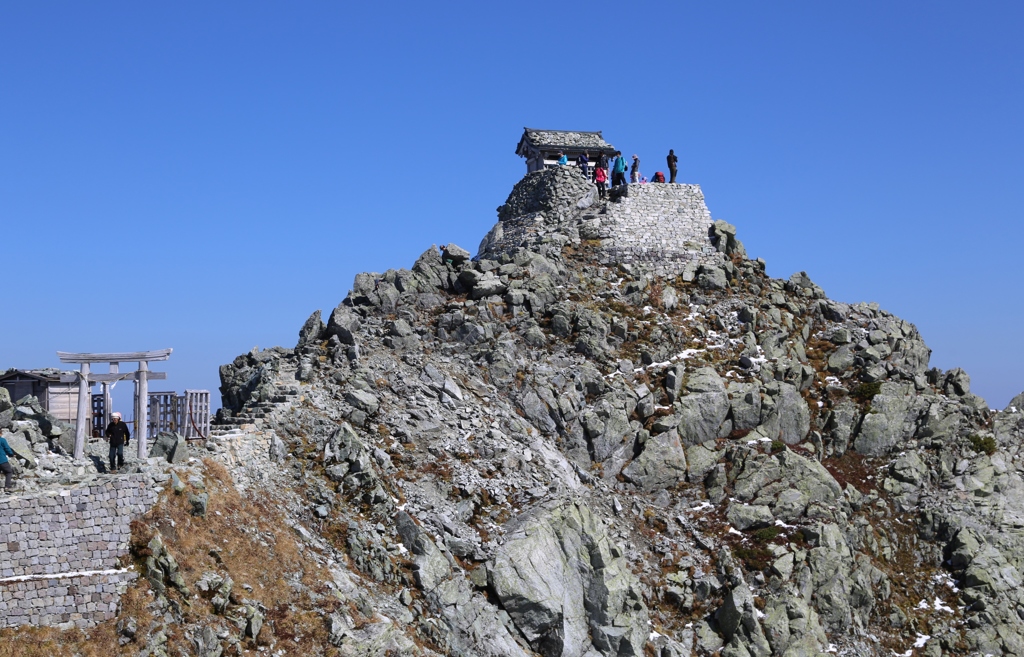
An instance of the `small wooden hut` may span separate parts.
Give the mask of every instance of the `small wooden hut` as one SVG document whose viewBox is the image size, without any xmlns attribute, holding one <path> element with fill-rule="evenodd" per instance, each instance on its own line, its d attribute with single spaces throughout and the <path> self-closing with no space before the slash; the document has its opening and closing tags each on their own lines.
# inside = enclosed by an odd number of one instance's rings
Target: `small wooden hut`
<svg viewBox="0 0 1024 657">
<path fill-rule="evenodd" d="M 72 424 L 76 423 L 78 415 L 78 396 L 79 392 L 77 384 L 61 381 L 61 371 L 54 369 L 30 370 L 11 369 L 0 375 L 0 386 L 7 389 L 13 402 L 29 395 L 35 396 L 49 413 L 59 419 Z"/>
<path fill-rule="evenodd" d="M 610 157 L 616 152 L 615 148 L 604 140 L 600 131 L 594 132 L 550 130 L 543 130 L 524 128 L 524 133 L 516 149 L 516 154 L 526 159 L 527 173 L 557 165 L 560 152 L 565 154 L 570 164 L 573 164 L 578 156 L 586 152 L 593 168 L 602 153 Z"/>
</svg>

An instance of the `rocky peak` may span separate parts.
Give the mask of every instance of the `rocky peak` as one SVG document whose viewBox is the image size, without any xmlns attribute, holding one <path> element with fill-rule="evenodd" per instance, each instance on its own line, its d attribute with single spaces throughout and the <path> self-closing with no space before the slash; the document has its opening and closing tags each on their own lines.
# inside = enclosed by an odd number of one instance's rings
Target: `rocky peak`
<svg viewBox="0 0 1024 657">
<path fill-rule="evenodd" d="M 763 261 L 748 259 L 732 225 L 712 219 L 697 185 L 631 185 L 602 200 L 574 168 L 556 168 L 529 174 L 515 186 L 474 259 L 454 245 L 426 250 L 410 268 L 357 275 L 349 295 L 323 321 L 318 310 L 302 325 L 296 347 L 250 353 L 223 367 L 221 426 L 274 432 L 278 467 L 294 474 L 308 507 L 299 514 L 316 524 L 362 592 L 358 600 L 368 619 L 410 637 L 420 654 L 581 656 L 614 655 L 1024 654 L 1024 600 L 1020 596 L 1024 486 L 1020 446 L 1024 401 L 996 414 L 972 392 L 965 372 L 928 369 L 929 350 L 914 325 L 872 305 L 834 302 L 801 271 L 786 280 L 767 277 Z M 355 647 L 353 635 L 339 630 L 334 645 Z"/>
</svg>

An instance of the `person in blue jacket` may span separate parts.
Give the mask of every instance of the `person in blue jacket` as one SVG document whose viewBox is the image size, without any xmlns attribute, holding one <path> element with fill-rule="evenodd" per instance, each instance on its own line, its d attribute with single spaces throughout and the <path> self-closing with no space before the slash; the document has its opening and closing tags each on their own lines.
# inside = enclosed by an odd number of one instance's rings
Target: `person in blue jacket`
<svg viewBox="0 0 1024 657">
<path fill-rule="evenodd" d="M 564 166 L 568 165 L 568 161 L 567 157 L 563 152 L 559 152 L 559 158 L 557 162 L 558 166 Z"/>
<path fill-rule="evenodd" d="M 4 491 L 10 493 L 13 489 L 13 470 L 8 457 L 14 457 L 15 453 L 5 438 L 0 437 L 0 470 L 5 476 L 5 482 Z"/>
</svg>

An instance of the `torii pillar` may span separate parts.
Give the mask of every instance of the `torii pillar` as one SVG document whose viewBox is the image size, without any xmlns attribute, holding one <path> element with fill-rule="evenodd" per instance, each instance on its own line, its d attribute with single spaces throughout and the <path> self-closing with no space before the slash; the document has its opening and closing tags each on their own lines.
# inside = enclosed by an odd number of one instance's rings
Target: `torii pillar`
<svg viewBox="0 0 1024 657">
<path fill-rule="evenodd" d="M 76 425 L 74 456 L 76 460 L 84 457 L 85 444 L 89 429 L 87 419 L 91 404 L 90 388 L 93 383 L 107 384 L 120 380 L 131 378 L 135 379 L 135 418 L 136 428 L 135 435 L 139 459 L 145 459 L 148 455 L 147 443 L 149 402 L 148 397 L 148 380 L 153 379 L 166 379 L 166 373 L 149 371 L 148 365 L 150 361 L 167 361 L 173 349 L 162 350 L 143 352 L 104 353 L 80 353 L 56 352 L 62 363 L 80 363 L 80 372 L 76 375 L 61 377 L 62 382 L 73 382 L 77 379 L 79 386 L 78 415 Z M 91 374 L 90 364 L 99 362 L 108 362 L 111 368 L 109 374 Z M 138 362 L 139 367 L 136 372 L 119 373 L 119 362 Z M 109 402 L 105 406 L 105 415 L 109 416 Z M 105 394 L 109 393 L 105 385 Z"/>
</svg>

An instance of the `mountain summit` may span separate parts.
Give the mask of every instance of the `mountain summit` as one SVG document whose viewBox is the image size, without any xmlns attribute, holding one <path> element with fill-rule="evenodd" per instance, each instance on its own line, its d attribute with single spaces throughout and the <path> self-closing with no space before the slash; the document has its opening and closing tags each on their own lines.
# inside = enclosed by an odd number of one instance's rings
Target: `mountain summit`
<svg viewBox="0 0 1024 657">
<path fill-rule="evenodd" d="M 833 301 L 801 271 L 786 280 L 767 277 L 763 260 L 749 260 L 732 224 L 713 220 L 696 185 L 654 184 L 621 186 L 602 199 L 575 168 L 559 167 L 530 172 L 514 188 L 475 256 L 453 244 L 426 250 L 410 268 L 359 274 L 346 298 L 324 320 L 318 310 L 303 324 L 294 348 L 255 349 L 220 368 L 223 404 L 203 459 L 179 464 L 155 506 L 132 525 L 132 559 L 144 577 L 126 591 L 117 620 L 102 626 L 133 654 L 244 654 L 518 656 L 571 657 L 1024 655 L 1024 481 L 1021 476 L 1024 394 L 999 413 L 971 392 L 967 373 L 928 368 L 930 352 L 914 325 L 872 305 Z"/>
</svg>

